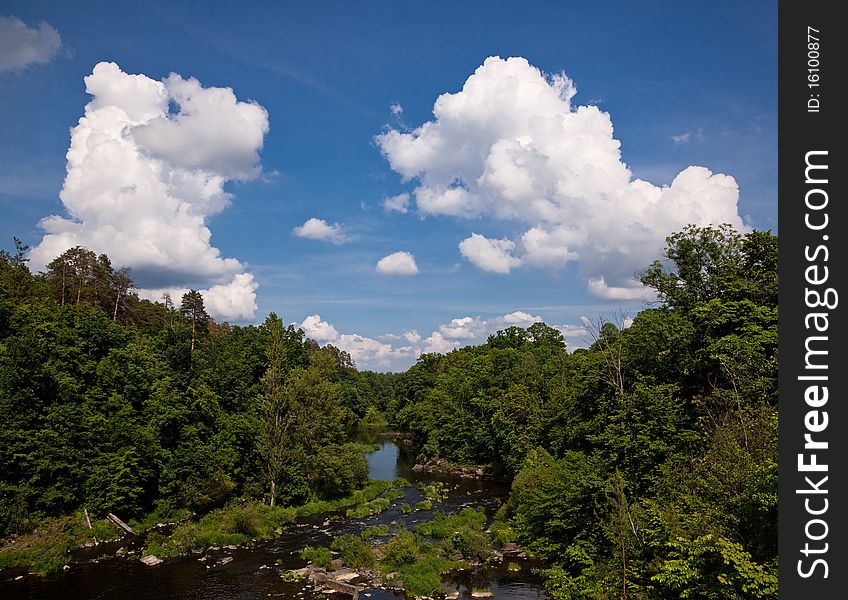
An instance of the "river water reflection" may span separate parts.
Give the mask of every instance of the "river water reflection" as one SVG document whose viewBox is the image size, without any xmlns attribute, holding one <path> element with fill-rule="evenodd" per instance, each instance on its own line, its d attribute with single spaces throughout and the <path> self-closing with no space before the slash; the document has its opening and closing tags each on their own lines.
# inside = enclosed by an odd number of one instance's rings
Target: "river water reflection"
<svg viewBox="0 0 848 600">
<path fill-rule="evenodd" d="M 413 505 L 423 498 L 415 485 L 405 488 L 405 497 L 397 500 L 385 512 L 362 519 L 330 518 L 326 515 L 315 515 L 289 527 L 279 539 L 261 543 L 251 548 L 210 550 L 201 555 L 168 560 L 152 568 L 133 560 L 106 558 L 94 561 L 91 555 L 70 562 L 70 569 L 49 577 L 28 576 L 18 581 L 0 581 L 0 599 L 135 600 L 197 600 L 282 598 L 286 600 L 313 600 L 315 595 L 301 584 L 283 582 L 280 576 L 282 570 L 302 567 L 305 563 L 297 554 L 306 545 L 328 545 L 337 536 L 347 533 L 359 534 L 369 526 L 397 523 L 411 530 L 419 522 L 431 519 L 433 511 L 456 512 L 466 506 L 483 506 L 490 516 L 504 500 L 508 491 L 502 484 L 423 475 L 419 477 L 412 469 L 414 457 L 404 444 L 376 437 L 359 440 L 379 444 L 380 449 L 368 455 L 369 472 L 372 479 L 392 480 L 400 476 L 414 483 L 436 479 L 453 484 L 445 500 L 434 504 L 432 511 L 416 511 L 404 516 L 399 506 L 403 503 Z M 462 600 L 470 600 L 471 589 L 489 586 L 497 600 L 538 600 L 544 598 L 544 592 L 537 579 L 525 571 L 511 574 L 505 567 L 498 569 L 484 569 L 450 578 L 450 584 L 460 590 Z M 403 598 L 385 590 L 368 589 L 360 596 L 361 600 L 398 600 Z"/>
</svg>

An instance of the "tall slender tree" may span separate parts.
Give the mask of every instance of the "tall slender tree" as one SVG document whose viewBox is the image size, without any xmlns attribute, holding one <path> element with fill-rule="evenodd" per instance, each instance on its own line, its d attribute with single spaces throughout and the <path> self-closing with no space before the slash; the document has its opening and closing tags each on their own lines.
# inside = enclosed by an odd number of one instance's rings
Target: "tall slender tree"
<svg viewBox="0 0 848 600">
<path fill-rule="evenodd" d="M 286 438 L 292 425 L 293 415 L 288 402 L 285 388 L 286 378 L 286 356 L 287 352 L 285 333 L 282 319 L 272 312 L 267 318 L 264 325 L 269 335 L 267 346 L 268 367 L 261 381 L 262 389 L 260 412 L 260 428 L 257 444 L 263 463 L 263 467 L 269 485 L 270 505 L 275 505 L 278 492 L 278 485 L 286 466 L 287 447 Z"/>
<path fill-rule="evenodd" d="M 207 334 L 210 318 L 205 309 L 203 298 L 199 291 L 191 289 L 183 295 L 181 304 L 180 311 L 190 322 L 192 327 L 191 334 L 191 351 L 194 353 L 198 340 Z"/>
</svg>

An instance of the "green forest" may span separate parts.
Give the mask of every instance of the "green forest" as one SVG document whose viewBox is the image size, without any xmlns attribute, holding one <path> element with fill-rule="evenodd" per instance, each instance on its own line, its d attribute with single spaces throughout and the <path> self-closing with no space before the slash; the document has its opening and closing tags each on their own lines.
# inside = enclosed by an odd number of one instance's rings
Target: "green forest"
<svg viewBox="0 0 848 600">
<path fill-rule="evenodd" d="M 359 372 L 348 354 L 330 345 L 321 347 L 273 312 L 261 325 L 232 325 L 211 320 L 197 291 L 155 302 L 137 298 L 130 270 L 113 267 L 108 257 L 80 247 L 69 249 L 39 273 L 30 272 L 23 243 L 0 253 L 0 538 L 10 539 L 83 509 L 97 517 L 111 511 L 137 523 L 187 514 L 200 516 L 225 506 L 294 507 L 315 503 L 323 507 L 368 490 L 367 448 L 350 442 L 352 428 L 363 423 L 383 424 L 409 437 L 420 457 L 439 458 L 461 465 L 487 465 L 512 488 L 495 519 L 503 540 L 511 537 L 544 561 L 547 588 L 552 599 L 775 598 L 777 593 L 777 237 L 768 232 L 691 226 L 668 237 L 663 255 L 637 275 L 658 299 L 636 315 L 602 315 L 594 319 L 589 348 L 568 349 L 560 331 L 543 323 L 496 332 L 482 345 L 464 347 L 444 355 L 424 354 L 406 373 Z"/>
</svg>

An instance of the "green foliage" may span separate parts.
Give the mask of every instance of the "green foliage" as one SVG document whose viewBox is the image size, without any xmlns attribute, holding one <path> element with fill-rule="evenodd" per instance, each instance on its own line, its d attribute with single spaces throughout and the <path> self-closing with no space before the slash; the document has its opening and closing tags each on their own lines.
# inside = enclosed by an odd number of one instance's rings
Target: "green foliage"
<svg viewBox="0 0 848 600">
<path fill-rule="evenodd" d="M 312 564 L 330 571 L 334 570 L 334 566 L 332 562 L 333 558 L 332 552 L 328 548 L 322 547 L 307 547 L 300 551 L 300 557 Z"/>
<path fill-rule="evenodd" d="M 432 519 L 418 525 L 414 531 L 418 534 L 443 539 L 449 538 L 457 532 L 464 529 L 468 529 L 474 531 L 481 531 L 485 525 L 486 521 L 485 511 L 481 508 L 466 507 L 460 512 L 456 514 L 450 514 L 436 513 Z"/>
<path fill-rule="evenodd" d="M 433 597 L 441 590 L 441 574 L 451 569 L 455 565 L 444 558 L 432 556 L 420 561 L 404 565 L 399 571 L 400 578 L 403 582 L 407 593 L 416 597 Z"/>
<path fill-rule="evenodd" d="M 492 538 L 503 544 L 519 539 L 549 562 L 548 585 L 553 598 L 668 597 L 773 598 L 777 558 L 777 238 L 768 232 L 737 233 L 728 227 L 691 227 L 669 237 L 664 255 L 641 275 L 642 282 L 656 290 L 661 304 L 627 319 L 597 319 L 592 346 L 567 354 L 561 332 L 542 323 L 496 332 L 484 345 L 424 356 L 404 374 L 357 372 L 349 355 L 334 347 L 320 347 L 274 314 L 260 327 L 218 324 L 207 317 L 199 293 L 187 293 L 178 309 L 168 297 L 156 303 L 136 298 L 128 272 L 83 248 L 73 248 L 51 262 L 44 276 L 33 276 L 26 266 L 26 247 L 16 239 L 14 252 L 0 251 L 0 536 L 43 529 L 45 517 L 67 514 L 85 506 L 94 517 L 110 510 L 128 520 L 200 512 L 197 522 L 180 524 L 168 540 L 151 533 L 147 544 L 161 554 L 272 537 L 296 516 L 346 508 L 359 518 L 387 508 L 408 482 L 371 482 L 358 492 L 368 473 L 362 449 L 345 443 L 345 432 L 358 418 L 373 426 L 388 424 L 412 438 L 412 451 L 463 465 L 489 465 L 512 486 L 510 499 L 491 525 Z M 416 531 L 440 541 L 417 543 L 414 534 L 401 531 L 387 546 L 411 594 L 431 595 L 446 564 L 444 552 L 484 557 L 489 547 L 471 513 L 436 519 Z M 65 531 L 22 561 L 44 571 L 61 567 L 65 545 L 77 539 Z M 446 494 L 445 486 L 424 486 L 416 510 L 428 510 Z M 4 549 L 0 564 L 17 564 Z"/>
<path fill-rule="evenodd" d="M 387 525 L 378 525 L 367 528 L 362 534 L 362 539 L 369 539 L 373 537 L 383 537 L 389 535 L 390 531 L 390 527 Z"/>
<path fill-rule="evenodd" d="M 412 532 L 405 531 L 401 531 L 392 538 L 384 547 L 383 560 L 386 564 L 397 567 L 414 563 L 419 553 L 418 545 Z"/>
<path fill-rule="evenodd" d="M 390 505 L 390 501 L 385 498 L 378 498 L 369 502 L 363 503 L 353 508 L 346 511 L 346 516 L 356 518 L 363 518 L 371 515 L 378 514 L 386 510 Z"/>
<path fill-rule="evenodd" d="M 708 534 L 694 539 L 676 538 L 668 543 L 669 551 L 658 572 L 651 578 L 663 593 L 681 598 L 726 599 L 746 598 L 761 599 L 776 597 L 778 581 L 775 573 L 754 562 L 750 554 L 744 551 L 741 546 L 722 537 Z"/>
<path fill-rule="evenodd" d="M 446 483 L 438 481 L 433 481 L 428 483 L 422 482 L 418 483 L 418 488 L 426 499 L 435 502 L 439 502 L 444 500 L 449 489 L 448 485 Z"/>
<path fill-rule="evenodd" d="M 69 559 L 69 552 L 84 543 L 93 541 L 93 539 L 108 540 L 118 537 L 119 532 L 116 526 L 109 522 L 94 520 L 90 530 L 85 523 L 82 511 L 72 516 L 46 520 L 40 523 L 38 529 L 33 533 L 19 537 L 12 543 L 0 548 L 0 569 L 20 569 L 44 575 L 60 571 Z"/>
<path fill-rule="evenodd" d="M 368 479 L 368 464 L 360 446 L 353 444 L 331 445 L 322 447 L 314 458 L 310 470 L 314 475 L 314 489 L 319 497 L 329 499 L 347 496 L 355 489 L 360 488 Z"/>
<path fill-rule="evenodd" d="M 351 535 L 344 535 L 335 539 L 331 545 L 332 549 L 338 551 L 344 565 L 353 568 L 365 568 L 373 566 L 374 562 L 374 555 L 370 546 L 366 543 L 362 537 Z"/>
</svg>

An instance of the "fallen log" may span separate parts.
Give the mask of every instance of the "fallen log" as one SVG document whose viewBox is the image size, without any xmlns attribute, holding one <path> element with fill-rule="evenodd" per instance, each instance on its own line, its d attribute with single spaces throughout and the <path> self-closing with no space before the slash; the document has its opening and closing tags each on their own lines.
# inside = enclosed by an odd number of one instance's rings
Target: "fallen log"
<svg viewBox="0 0 848 600">
<path fill-rule="evenodd" d="M 111 513 L 107 513 L 107 519 L 124 530 L 130 534 L 135 534 L 132 528 L 121 520 L 117 516 L 110 512 Z"/>
</svg>

